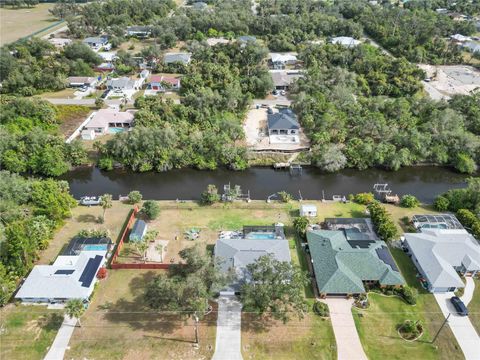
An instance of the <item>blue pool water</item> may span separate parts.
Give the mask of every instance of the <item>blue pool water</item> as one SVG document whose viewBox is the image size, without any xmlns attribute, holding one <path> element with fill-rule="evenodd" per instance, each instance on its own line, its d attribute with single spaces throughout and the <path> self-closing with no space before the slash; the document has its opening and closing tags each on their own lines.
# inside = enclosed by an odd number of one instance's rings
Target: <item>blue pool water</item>
<svg viewBox="0 0 480 360">
<path fill-rule="evenodd" d="M 275 239 L 275 234 L 273 233 L 252 232 L 247 235 L 248 240 L 249 239 L 255 239 L 259 240 L 264 239 Z"/>
<path fill-rule="evenodd" d="M 125 128 L 119 127 L 109 127 L 108 132 L 112 134 L 114 134 L 125 131 Z"/>
<path fill-rule="evenodd" d="M 97 245 L 85 245 L 82 250 L 87 251 L 102 251 L 107 250 L 108 245 L 106 244 L 101 244 Z"/>
</svg>

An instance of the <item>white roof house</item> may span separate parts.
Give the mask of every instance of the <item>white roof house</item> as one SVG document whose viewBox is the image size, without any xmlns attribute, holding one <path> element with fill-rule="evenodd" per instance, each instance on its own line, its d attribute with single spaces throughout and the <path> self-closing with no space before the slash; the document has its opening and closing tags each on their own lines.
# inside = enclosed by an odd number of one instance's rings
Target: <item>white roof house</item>
<svg viewBox="0 0 480 360">
<path fill-rule="evenodd" d="M 182 63 L 186 66 L 191 60 L 192 53 L 170 52 L 172 53 L 166 53 L 164 56 L 164 64 L 177 63 Z"/>
<path fill-rule="evenodd" d="M 419 271 L 428 283 L 428 287 L 431 292 L 442 292 L 453 291 L 457 288 L 463 288 L 464 284 L 458 273 L 473 275 L 480 270 L 480 246 L 476 239 L 465 230 L 461 229 L 424 229 L 419 233 L 406 233 L 405 238 L 406 244 L 412 255 L 412 259 Z"/>
<path fill-rule="evenodd" d="M 455 34 L 449 37 L 451 38 L 449 39 L 459 42 L 471 41 L 471 38 L 467 36 L 464 36 L 460 34 Z"/>
<path fill-rule="evenodd" d="M 96 275 L 99 269 L 104 263 L 107 250 L 102 251 L 82 251 L 79 255 L 73 256 L 59 256 L 52 265 L 36 265 L 31 272 L 15 296 L 15 298 L 20 299 L 24 302 L 29 303 L 38 303 L 63 302 L 72 299 L 88 299 L 92 293 L 96 282 Z"/>
<path fill-rule="evenodd" d="M 315 205 L 311 204 L 302 204 L 300 207 L 300 216 L 316 217 L 317 215 L 317 208 Z"/>
<path fill-rule="evenodd" d="M 94 130 L 96 134 L 105 134 L 108 130 L 109 127 L 116 128 L 129 128 L 133 125 L 134 117 L 134 113 L 129 111 L 124 112 L 114 109 L 109 108 L 105 109 L 101 109 L 91 115 L 90 114 L 90 119 L 84 127 L 82 134 L 83 137 L 83 131 L 90 131 L 87 135 L 91 135 L 91 131 L 89 130 Z"/>
<path fill-rule="evenodd" d="M 338 44 L 347 47 L 354 47 L 360 44 L 362 42 L 351 37 L 348 37 L 342 36 L 340 37 L 335 37 L 330 39 L 330 42 L 333 44 Z"/>
<path fill-rule="evenodd" d="M 298 61 L 296 53 L 270 53 L 269 55 L 270 61 L 274 68 L 283 68 L 285 65 L 290 64 L 294 64 Z"/>
</svg>

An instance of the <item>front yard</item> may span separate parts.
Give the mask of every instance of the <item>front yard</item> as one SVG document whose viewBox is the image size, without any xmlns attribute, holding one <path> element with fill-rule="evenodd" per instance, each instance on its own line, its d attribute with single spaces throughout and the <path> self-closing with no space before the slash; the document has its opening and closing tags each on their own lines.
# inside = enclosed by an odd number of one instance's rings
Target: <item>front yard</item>
<svg viewBox="0 0 480 360">
<path fill-rule="evenodd" d="M 352 309 L 356 325 L 364 349 L 369 359 L 383 359 L 388 352 L 390 359 L 462 359 L 463 355 L 449 327 L 444 327 L 434 345 L 430 343 L 444 321 L 444 317 L 433 296 L 422 288 L 415 276 L 416 270 L 410 259 L 401 249 L 391 249 L 392 253 L 408 284 L 420 292 L 415 306 L 409 305 L 399 298 L 395 297 L 387 297 L 381 294 L 369 293 L 370 307 L 365 310 Z M 420 320 L 424 326 L 424 333 L 418 341 L 408 342 L 400 338 L 397 332 L 397 326 L 407 320 Z"/>
<path fill-rule="evenodd" d="M 199 329 L 200 346 L 197 350 L 194 346 L 194 328 L 192 320 L 184 318 L 177 314 L 171 314 L 152 311 L 146 307 L 143 301 L 143 290 L 147 282 L 162 271 L 140 270 L 109 270 L 107 278 L 100 281 L 91 304 L 82 319 L 82 327 L 75 330 L 69 345 L 70 349 L 64 358 L 73 359 L 210 359 L 215 347 L 216 321 L 216 315 L 215 311 L 202 320 Z"/>
<path fill-rule="evenodd" d="M 59 328 L 63 321 L 63 312 L 58 310 L 49 310 L 44 306 L 26 306 L 10 304 L 0 310 L 0 359 L 26 359 L 30 360 L 43 359 L 54 339 Z"/>
<path fill-rule="evenodd" d="M 474 281 L 475 281 L 475 289 L 473 297 L 469 305 L 468 306 L 469 313 L 469 317 L 471 321 L 477 332 L 478 333 L 480 334 L 480 281 L 477 277 Z"/>
</svg>

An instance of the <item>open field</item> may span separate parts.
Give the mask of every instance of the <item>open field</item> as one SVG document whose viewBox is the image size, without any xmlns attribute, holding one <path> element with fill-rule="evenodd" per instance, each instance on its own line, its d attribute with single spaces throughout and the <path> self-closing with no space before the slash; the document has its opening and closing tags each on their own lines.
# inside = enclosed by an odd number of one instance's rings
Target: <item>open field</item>
<svg viewBox="0 0 480 360">
<path fill-rule="evenodd" d="M 43 359 L 57 332 L 63 320 L 63 312 L 58 310 L 47 310 L 45 306 L 26 306 L 10 304 L 0 310 L 0 359 L 8 359 L 12 360 L 21 359 L 27 359 L 32 360 L 39 359 Z"/>
<path fill-rule="evenodd" d="M 75 105 L 58 105 L 56 106 L 59 125 L 59 132 L 65 136 L 65 139 L 72 134 L 83 121 L 87 118 L 89 114 L 93 109 L 89 107 L 85 106 Z"/>
<path fill-rule="evenodd" d="M 29 35 L 36 31 L 40 30 L 53 24 L 56 20 L 47 10 L 55 5 L 51 3 L 41 3 L 32 8 L 13 9 L 7 8 L 0 8 L 0 21 L 1 25 L 0 29 L 0 45 L 3 45 L 12 42 Z"/>
<path fill-rule="evenodd" d="M 177 314 L 169 314 L 154 312 L 144 305 L 142 295 L 145 284 L 162 271 L 122 270 L 110 270 L 106 279 L 101 281 L 96 291 L 92 302 L 82 319 L 82 327 L 75 330 L 70 343 L 70 349 L 64 358 L 73 359 L 159 359 L 209 359 L 213 354 L 215 344 L 216 316 L 215 310 L 201 321 L 199 329 L 200 346 L 198 350 L 194 348 L 194 327 L 191 320 L 183 319 Z"/>
<path fill-rule="evenodd" d="M 471 321 L 477 332 L 478 333 L 480 334 L 480 281 L 477 277 L 474 281 L 475 281 L 475 290 L 473 298 L 468 306 L 469 313 L 469 317 Z"/>
<path fill-rule="evenodd" d="M 409 257 L 402 251 L 398 249 L 391 249 L 392 253 L 408 284 L 420 291 L 416 306 L 409 305 L 397 297 L 388 297 L 373 293 L 368 294 L 371 306 L 365 310 L 353 309 L 354 319 L 365 351 L 369 359 L 383 359 L 388 352 L 390 359 L 404 359 L 408 358 L 423 359 L 462 359 L 463 355 L 449 327 L 444 327 L 435 344 L 431 344 L 432 339 L 443 323 L 444 318 L 432 294 L 423 289 L 415 276 L 416 270 Z M 420 320 L 424 326 L 424 334 L 417 342 L 408 342 L 401 339 L 397 332 L 397 326 L 406 319 L 415 320 Z"/>
<path fill-rule="evenodd" d="M 87 206 L 78 206 L 72 210 L 72 217 L 66 220 L 65 225 L 55 233 L 54 237 L 50 242 L 48 248 L 41 253 L 38 264 L 47 264 L 53 262 L 57 256 L 75 235 L 82 229 L 108 229 L 113 242 L 115 242 L 132 206 L 122 203 L 118 201 L 114 201 L 114 205 L 111 209 L 107 209 L 105 219 L 105 223 L 101 224 L 97 222 L 98 217 L 102 215 L 103 209 L 99 206 L 85 207 Z"/>
</svg>

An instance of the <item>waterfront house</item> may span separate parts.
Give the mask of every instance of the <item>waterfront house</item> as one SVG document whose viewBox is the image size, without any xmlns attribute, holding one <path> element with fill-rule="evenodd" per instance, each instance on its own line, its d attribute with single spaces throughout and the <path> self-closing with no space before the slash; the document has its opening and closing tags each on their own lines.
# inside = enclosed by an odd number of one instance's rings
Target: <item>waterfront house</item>
<svg viewBox="0 0 480 360">
<path fill-rule="evenodd" d="M 95 112 L 91 115 L 89 120 L 82 130 L 81 136 L 85 140 L 93 140 L 97 136 L 107 134 L 111 129 L 111 132 L 117 132 L 127 130 L 133 126 L 134 117 L 134 113 L 129 111 L 124 112 L 114 109 L 109 108 L 107 109 L 101 109 Z M 92 136 L 92 130 L 93 132 L 93 139 Z"/>
<path fill-rule="evenodd" d="M 267 122 L 269 139 L 270 143 L 299 143 L 299 132 L 300 126 L 297 120 L 297 116 L 295 114 L 291 109 L 287 108 L 288 109 L 280 109 L 278 112 L 267 115 Z"/>
<path fill-rule="evenodd" d="M 405 245 L 409 252 L 414 263 L 426 284 L 426 286 L 430 292 L 435 293 L 452 292 L 465 286 L 460 276 L 473 276 L 480 271 L 480 246 L 475 238 L 464 229 L 434 228 L 427 228 L 423 227 L 419 233 L 405 233 Z"/>
<path fill-rule="evenodd" d="M 312 217 L 316 217 L 317 215 L 317 208 L 315 205 L 311 204 L 302 204 L 300 207 L 300 212 L 299 210 L 300 216 Z"/>
<path fill-rule="evenodd" d="M 243 283 L 250 281 L 250 276 L 246 266 L 253 263 L 262 256 L 272 255 L 276 260 L 290 262 L 291 260 L 289 242 L 285 238 L 282 224 L 277 224 L 273 226 L 245 226 L 242 232 L 225 232 L 221 234 L 214 247 L 214 254 L 219 264 L 220 271 L 227 273 L 232 272 L 236 275 L 236 279 L 225 289 L 221 293 L 226 294 L 239 292 Z"/>
<path fill-rule="evenodd" d="M 368 287 L 381 286 L 403 286 L 405 282 L 385 242 L 379 240 L 357 235 L 355 231 L 347 232 L 343 230 L 308 230 L 307 235 L 307 241 L 315 276 L 315 280 L 319 294 L 323 296 L 342 296 L 365 293 Z"/>
</svg>

